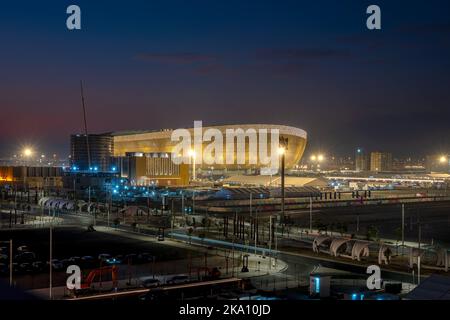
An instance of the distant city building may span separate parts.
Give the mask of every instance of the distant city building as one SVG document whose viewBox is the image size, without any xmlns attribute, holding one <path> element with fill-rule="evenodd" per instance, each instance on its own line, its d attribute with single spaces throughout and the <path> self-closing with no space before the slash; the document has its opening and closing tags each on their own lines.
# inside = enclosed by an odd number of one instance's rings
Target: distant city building
<svg viewBox="0 0 450 320">
<path fill-rule="evenodd" d="M 431 172 L 448 173 L 450 172 L 450 158 L 448 155 L 444 155 L 440 154 L 442 155 L 430 155 L 426 156 L 425 167 L 427 172 Z"/>
<path fill-rule="evenodd" d="M 371 152 L 370 157 L 370 171 L 377 172 L 382 172 L 391 171 L 392 169 L 392 155 L 391 153 L 383 152 Z"/>
<path fill-rule="evenodd" d="M 362 148 L 358 148 L 356 149 L 355 158 L 355 170 L 358 171 L 368 171 L 370 167 L 369 161 L 369 157 L 368 156 Z"/>
<path fill-rule="evenodd" d="M 75 134 L 71 136 L 71 165 L 74 170 L 79 171 L 88 171 L 107 172 L 114 171 L 113 168 L 114 164 L 112 160 L 114 153 L 114 142 L 113 137 L 109 134 L 89 134 L 87 138 L 85 134 Z M 89 153 L 87 147 L 89 144 Z"/>
<path fill-rule="evenodd" d="M 422 159 L 414 159 L 410 157 L 402 158 L 396 158 L 396 156 L 393 160 L 392 170 L 396 172 L 413 173 L 425 173 L 425 169 L 424 160 Z"/>
<path fill-rule="evenodd" d="M 49 187 L 54 188 L 63 186 L 62 179 L 63 169 L 60 167 L 39 167 L 31 166 L 33 167 L 23 166 L 0 166 L 0 185 L 9 185 L 17 187 L 19 189 L 40 189 Z"/>
</svg>

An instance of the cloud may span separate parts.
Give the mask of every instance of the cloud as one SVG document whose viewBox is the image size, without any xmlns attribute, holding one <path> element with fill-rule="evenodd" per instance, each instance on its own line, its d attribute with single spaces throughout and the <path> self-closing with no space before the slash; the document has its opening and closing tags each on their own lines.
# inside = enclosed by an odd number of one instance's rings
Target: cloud
<svg viewBox="0 0 450 320">
<path fill-rule="evenodd" d="M 172 64 L 190 64 L 202 62 L 208 62 L 216 60 L 216 56 L 187 52 L 182 53 L 141 53 L 136 56 L 137 59 L 144 61 Z"/>
</svg>

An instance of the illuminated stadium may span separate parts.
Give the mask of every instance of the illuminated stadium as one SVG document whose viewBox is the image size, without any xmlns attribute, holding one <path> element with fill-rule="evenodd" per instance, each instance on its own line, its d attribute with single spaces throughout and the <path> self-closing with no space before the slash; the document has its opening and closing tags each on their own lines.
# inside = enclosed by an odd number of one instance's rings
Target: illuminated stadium
<svg viewBox="0 0 450 320">
<path fill-rule="evenodd" d="M 141 131 L 119 132 L 113 133 L 114 153 L 115 158 L 124 156 L 128 153 L 142 153 L 146 154 L 151 153 L 173 153 L 175 146 L 179 143 L 170 139 L 174 130 L 170 129 L 165 129 L 158 131 Z M 202 127 L 203 133 L 209 129 L 214 129 L 218 130 L 225 136 L 227 130 L 236 130 L 241 129 L 245 132 L 253 129 L 257 131 L 266 129 L 268 131 L 278 129 L 280 138 L 287 138 L 286 159 L 286 168 L 291 168 L 297 164 L 302 156 L 306 145 L 307 133 L 301 129 L 289 126 L 265 124 L 246 124 L 244 125 L 230 125 Z M 213 168 L 221 170 L 235 170 L 258 169 L 265 167 L 259 161 L 255 164 L 250 164 L 248 160 L 243 164 L 214 164 Z M 246 135 L 244 136 L 246 159 L 248 159 L 249 144 L 250 138 Z M 198 165 L 199 169 L 210 169 L 212 166 L 203 163 Z M 267 149 L 270 150 L 270 133 L 267 137 Z M 223 150 L 225 150 L 228 142 L 224 138 L 223 145 Z M 186 129 L 194 136 L 194 128 Z M 212 142 L 203 142 L 203 149 Z"/>
</svg>

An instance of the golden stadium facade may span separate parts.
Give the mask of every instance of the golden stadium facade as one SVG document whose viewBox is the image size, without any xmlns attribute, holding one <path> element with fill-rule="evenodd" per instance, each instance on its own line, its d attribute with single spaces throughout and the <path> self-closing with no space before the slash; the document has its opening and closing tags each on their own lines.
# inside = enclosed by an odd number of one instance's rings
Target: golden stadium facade
<svg viewBox="0 0 450 320">
<path fill-rule="evenodd" d="M 128 153 L 132 153 L 136 152 L 143 153 L 171 153 L 178 142 L 170 140 L 174 130 L 170 129 L 165 129 L 158 131 L 142 131 L 120 132 L 113 133 L 114 152 L 114 156 L 119 157 L 124 156 Z M 225 137 L 227 129 L 235 130 L 240 129 L 244 130 L 253 129 L 257 131 L 264 129 L 268 131 L 278 129 L 280 137 L 287 138 L 288 142 L 285 155 L 285 160 L 286 168 L 293 168 L 300 160 L 306 147 L 307 133 L 303 130 L 295 127 L 279 125 L 265 124 L 246 124 L 244 125 L 234 125 L 212 126 L 202 128 L 203 132 L 211 128 L 218 129 Z M 214 169 L 240 170 L 245 169 L 258 169 L 265 166 L 259 163 L 250 165 L 247 161 L 245 164 L 213 164 Z M 202 164 L 197 164 L 199 169 L 210 169 L 211 165 Z M 267 140 L 268 150 L 270 150 L 270 133 Z M 194 128 L 188 129 L 192 136 L 194 136 Z M 203 148 L 204 148 L 212 142 L 203 142 Z M 226 142 L 224 138 L 224 151 L 226 147 Z M 244 141 L 248 145 L 248 138 Z M 248 147 L 246 144 L 246 152 L 248 153 Z"/>
</svg>

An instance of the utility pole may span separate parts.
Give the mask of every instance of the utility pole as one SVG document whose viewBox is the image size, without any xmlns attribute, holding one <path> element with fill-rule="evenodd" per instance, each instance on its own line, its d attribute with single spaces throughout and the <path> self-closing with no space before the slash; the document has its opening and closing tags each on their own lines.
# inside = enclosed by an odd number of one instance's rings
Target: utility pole
<svg viewBox="0 0 450 320">
<path fill-rule="evenodd" d="M 14 286 L 13 285 L 13 241 L 14 240 L 10 239 L 10 243 L 9 254 L 10 254 L 9 258 L 10 262 L 9 269 L 9 279 L 10 287 Z"/>
<path fill-rule="evenodd" d="M 184 227 L 186 222 L 185 213 L 185 203 L 184 194 L 182 190 L 181 192 L 181 207 L 183 222 L 183 227 Z"/>
<path fill-rule="evenodd" d="M 283 224 L 283 228 L 284 230 L 285 216 L 285 156 L 288 146 L 288 138 L 282 137 L 280 137 L 279 144 L 280 149 L 279 149 L 281 156 L 281 223 Z"/>
<path fill-rule="evenodd" d="M 192 211 L 193 209 L 193 215 L 195 215 L 195 190 L 193 190 L 192 197 L 192 202 L 193 206 Z"/>
<path fill-rule="evenodd" d="M 276 228 L 274 234 L 275 248 L 275 252 L 274 267 L 278 266 L 277 265 L 278 248 L 277 245 L 277 239 Z"/>
<path fill-rule="evenodd" d="M 257 216 L 258 210 L 257 208 L 255 212 L 254 227 L 254 250 L 256 255 L 257 251 L 257 242 L 258 230 L 257 225 L 258 227 L 258 220 Z"/>
<path fill-rule="evenodd" d="M 52 246 L 53 237 L 52 233 L 52 223 L 54 222 L 50 222 L 49 237 L 50 239 L 49 244 L 49 299 L 52 300 L 52 267 L 53 269 L 52 262 L 52 257 L 53 253 Z"/>
<path fill-rule="evenodd" d="M 272 263 L 272 216 L 270 216 L 269 219 L 269 269 L 271 269 Z"/>
<path fill-rule="evenodd" d="M 420 285 L 420 282 L 421 278 L 420 280 L 421 268 L 421 259 L 420 252 L 419 250 L 418 263 L 418 285 Z"/>
<path fill-rule="evenodd" d="M 172 198 L 171 205 L 171 234 L 173 238 L 174 222 L 174 201 Z"/>
<path fill-rule="evenodd" d="M 110 198 L 108 210 L 107 222 L 107 226 L 109 229 L 110 225 L 110 216 L 112 208 L 112 192 L 110 189 L 109 195 L 110 193 Z"/>
<path fill-rule="evenodd" d="M 252 216 L 252 193 L 250 192 L 249 204 L 250 216 L 251 218 Z"/>
<path fill-rule="evenodd" d="M 310 212 L 309 219 L 310 217 L 309 226 L 310 235 L 312 232 L 312 198 L 310 195 L 310 203 L 309 208 L 310 206 L 310 210 L 309 214 Z"/>
<path fill-rule="evenodd" d="M 402 244 L 402 256 L 404 252 L 404 234 L 405 218 L 405 207 L 403 203 L 402 206 L 402 226 L 401 230 Z"/>
</svg>

